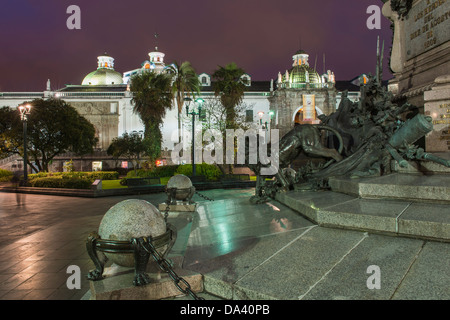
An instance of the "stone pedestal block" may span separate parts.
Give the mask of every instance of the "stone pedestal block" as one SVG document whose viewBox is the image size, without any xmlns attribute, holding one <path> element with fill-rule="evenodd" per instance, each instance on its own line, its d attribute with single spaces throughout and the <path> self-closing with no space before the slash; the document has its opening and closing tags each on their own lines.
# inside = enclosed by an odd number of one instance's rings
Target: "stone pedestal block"
<svg viewBox="0 0 450 320">
<path fill-rule="evenodd" d="M 129 268 L 120 267 L 114 264 L 110 268 L 106 268 L 104 274 L 105 278 L 103 280 L 90 282 L 91 295 L 90 300 L 158 300 L 183 295 L 176 287 L 171 279 L 166 273 L 154 271 L 148 274 L 152 282 L 146 285 L 137 287 L 132 285 L 134 274 L 134 270 Z M 174 270 L 178 275 L 186 280 L 190 285 L 193 292 L 197 293 L 203 291 L 203 282 L 202 275 L 194 272 L 188 271 L 183 269 L 175 268 Z"/>
<path fill-rule="evenodd" d="M 426 152 L 450 152 L 450 74 L 439 77 L 435 79 L 435 85 L 432 89 L 424 93 L 425 105 L 424 110 L 426 115 L 431 116 L 433 120 L 433 131 L 426 136 Z"/>
</svg>

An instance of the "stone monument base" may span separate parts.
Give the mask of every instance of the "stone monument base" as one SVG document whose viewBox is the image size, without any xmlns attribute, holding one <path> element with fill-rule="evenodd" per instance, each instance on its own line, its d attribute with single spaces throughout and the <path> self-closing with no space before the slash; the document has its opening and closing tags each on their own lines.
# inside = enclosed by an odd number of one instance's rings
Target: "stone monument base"
<svg viewBox="0 0 450 320">
<path fill-rule="evenodd" d="M 105 268 L 103 280 L 95 281 L 90 281 L 90 300 L 158 300 L 182 295 L 182 292 L 177 289 L 169 275 L 162 271 L 153 270 L 147 273 L 152 282 L 144 286 L 137 287 L 133 285 L 134 273 L 134 268 L 126 268 L 113 264 L 110 268 Z M 174 270 L 178 276 L 184 278 L 190 285 L 193 292 L 198 293 L 203 291 L 203 284 L 202 275 L 188 270 L 178 268 L 175 266 Z M 151 266 L 156 269 L 156 265 Z"/>
</svg>

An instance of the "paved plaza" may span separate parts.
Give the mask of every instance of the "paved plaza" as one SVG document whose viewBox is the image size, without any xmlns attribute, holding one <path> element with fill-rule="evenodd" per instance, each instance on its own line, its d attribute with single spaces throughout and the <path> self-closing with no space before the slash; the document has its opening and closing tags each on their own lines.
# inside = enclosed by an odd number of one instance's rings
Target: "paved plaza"
<svg viewBox="0 0 450 320">
<path fill-rule="evenodd" d="M 249 199 L 254 189 L 203 190 L 201 193 L 214 201 L 195 195 L 193 200 L 198 203 L 197 213 L 169 214 L 169 222 L 176 224 L 180 234 L 172 254 L 184 257 L 183 268 L 203 275 L 204 291 L 201 295 L 208 299 L 279 299 L 283 300 L 312 299 L 340 300 L 345 299 L 431 299 L 450 300 L 450 247 L 448 243 L 319 226 L 277 201 L 256 205 L 250 204 Z M 125 199 L 145 199 L 156 206 L 167 198 L 164 193 L 98 198 L 87 198 L 0 192 L 0 300 L 28 300 L 43 299 L 72 300 L 89 299 L 89 281 L 83 278 L 93 266 L 85 248 L 85 241 L 89 233 L 97 229 L 102 217 L 111 206 Z M 67 268 L 72 265 L 79 266 L 82 274 L 81 289 L 67 289 Z"/>
</svg>

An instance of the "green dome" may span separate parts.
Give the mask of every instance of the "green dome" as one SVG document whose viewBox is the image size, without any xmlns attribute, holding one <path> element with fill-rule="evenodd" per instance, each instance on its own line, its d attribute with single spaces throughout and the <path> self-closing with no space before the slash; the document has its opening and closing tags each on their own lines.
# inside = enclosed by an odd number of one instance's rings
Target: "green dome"
<svg viewBox="0 0 450 320">
<path fill-rule="evenodd" d="M 123 81 L 122 74 L 111 69 L 105 68 L 98 68 L 98 69 L 88 74 L 84 79 L 82 83 L 82 85 L 115 85 L 122 84 Z"/>
<path fill-rule="evenodd" d="M 300 83 L 306 83 L 306 72 L 310 73 L 309 74 L 309 83 L 314 84 L 320 84 L 321 82 L 321 78 L 319 74 L 312 68 L 308 66 L 303 64 L 304 65 L 298 65 L 293 67 L 289 72 L 289 81 L 287 81 L 287 82 L 295 84 Z M 284 77 L 283 81 L 286 81 L 285 77 Z"/>
</svg>

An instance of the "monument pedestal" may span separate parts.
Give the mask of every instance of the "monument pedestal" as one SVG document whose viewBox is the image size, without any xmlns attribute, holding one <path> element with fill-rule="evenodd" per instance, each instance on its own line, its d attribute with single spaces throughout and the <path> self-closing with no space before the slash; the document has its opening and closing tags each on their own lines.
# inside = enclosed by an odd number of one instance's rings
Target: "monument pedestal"
<svg viewBox="0 0 450 320">
<path fill-rule="evenodd" d="M 433 117 L 433 131 L 426 136 L 426 152 L 450 152 L 450 74 L 439 77 L 435 79 L 435 85 L 432 89 L 424 93 L 425 107 L 424 106 L 425 115 Z"/>
<path fill-rule="evenodd" d="M 436 78 L 446 74 L 450 68 L 450 33 L 448 33 L 450 1 L 438 1 L 414 0 L 410 8 L 402 7 L 402 2 L 389 0 L 383 5 L 383 15 L 391 21 L 394 28 L 393 41 L 390 60 L 390 66 L 394 74 L 394 79 L 390 81 L 389 89 L 395 96 L 397 100 L 406 101 L 421 108 L 424 104 L 424 92 L 431 89 Z"/>
<path fill-rule="evenodd" d="M 114 264 L 110 267 L 105 269 L 103 280 L 95 281 L 90 281 L 91 300 L 158 300 L 182 295 L 182 293 L 177 289 L 169 275 L 162 271 L 153 270 L 147 273 L 151 280 L 151 283 L 138 287 L 133 285 L 134 273 L 134 269 L 126 268 Z M 174 270 L 178 275 L 186 280 L 190 285 L 193 292 L 198 293 L 203 291 L 203 284 L 202 275 L 191 271 L 174 267 Z M 154 265 L 155 269 L 158 266 Z"/>
</svg>

